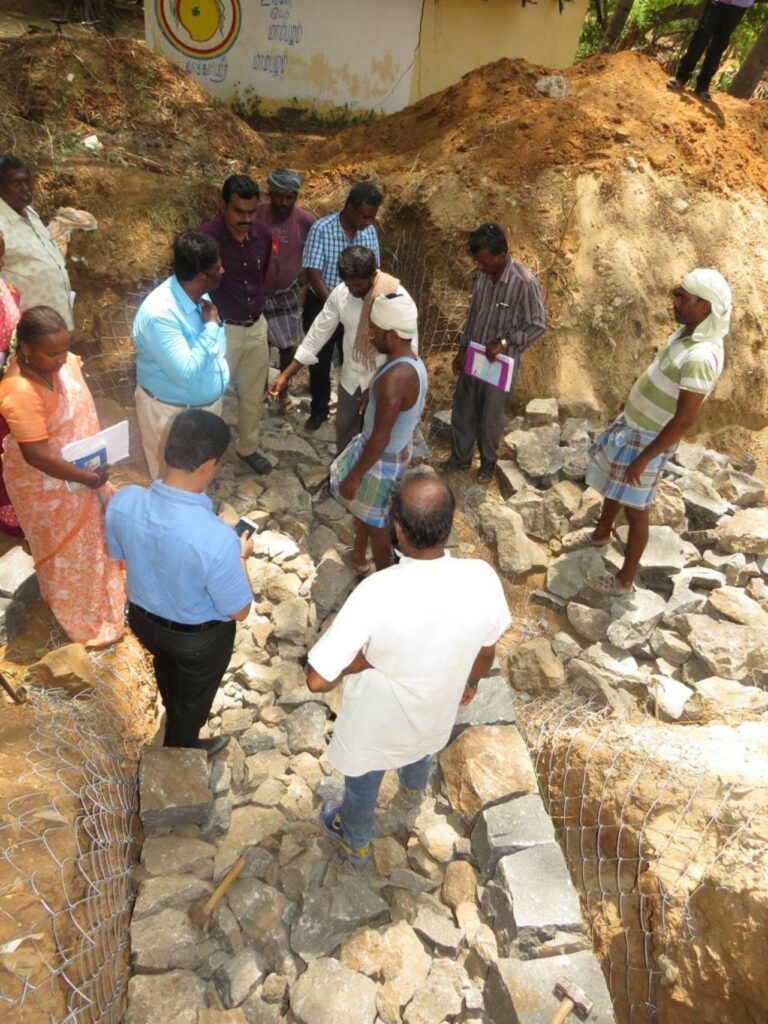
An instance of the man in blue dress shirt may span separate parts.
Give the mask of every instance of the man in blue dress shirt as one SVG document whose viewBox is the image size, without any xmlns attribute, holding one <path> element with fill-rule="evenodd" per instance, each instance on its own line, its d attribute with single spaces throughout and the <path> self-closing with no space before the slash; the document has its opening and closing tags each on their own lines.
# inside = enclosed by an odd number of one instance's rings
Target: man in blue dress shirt
<svg viewBox="0 0 768 1024">
<path fill-rule="evenodd" d="M 215 517 L 205 490 L 211 484 L 232 436 L 222 418 L 201 409 L 180 412 L 171 425 L 164 453 L 166 467 L 162 479 L 154 481 L 149 488 L 128 486 L 118 491 L 107 506 L 106 531 L 110 555 L 126 562 L 129 599 L 129 625 L 153 658 L 157 683 L 166 711 L 165 747 L 200 747 L 211 755 L 226 746 L 227 738 L 199 739 L 198 732 L 207 720 L 213 699 L 231 658 L 237 622 L 247 618 L 253 597 L 244 562 L 253 550 L 252 542 Z"/>
<path fill-rule="evenodd" d="M 379 188 L 371 182 L 359 182 L 350 190 L 342 210 L 317 220 L 310 229 L 305 243 L 302 264 L 309 286 L 303 310 L 303 329 L 307 332 L 335 287 L 341 283 L 337 262 L 343 250 L 350 246 L 365 246 L 374 253 L 377 267 L 380 263 L 380 249 L 374 223 L 383 197 Z M 329 416 L 331 366 L 334 350 L 342 357 L 343 326 L 339 326 L 330 340 L 318 354 L 318 362 L 310 367 L 311 413 L 304 426 L 309 431 L 316 431 Z"/>
<path fill-rule="evenodd" d="M 149 294 L 140 307 L 134 320 L 133 337 L 137 352 L 136 412 L 144 451 L 151 479 L 156 479 L 163 469 L 162 455 L 170 423 L 182 409 L 203 409 L 219 414 L 222 407 L 222 397 L 229 383 L 229 370 L 226 358 L 226 333 L 208 293 L 217 288 L 224 273 L 217 243 L 211 238 L 199 232 L 185 232 L 176 238 L 173 249 L 173 274 Z"/>
</svg>

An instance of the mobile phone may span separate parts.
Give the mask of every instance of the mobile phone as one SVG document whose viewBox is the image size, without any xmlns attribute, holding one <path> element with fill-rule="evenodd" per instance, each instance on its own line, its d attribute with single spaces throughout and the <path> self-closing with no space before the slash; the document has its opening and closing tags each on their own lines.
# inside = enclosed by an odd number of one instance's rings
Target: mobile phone
<svg viewBox="0 0 768 1024">
<path fill-rule="evenodd" d="M 234 527 L 234 529 L 238 536 L 242 536 L 245 535 L 248 539 L 258 529 L 257 524 L 245 517 L 240 517 Z"/>
</svg>

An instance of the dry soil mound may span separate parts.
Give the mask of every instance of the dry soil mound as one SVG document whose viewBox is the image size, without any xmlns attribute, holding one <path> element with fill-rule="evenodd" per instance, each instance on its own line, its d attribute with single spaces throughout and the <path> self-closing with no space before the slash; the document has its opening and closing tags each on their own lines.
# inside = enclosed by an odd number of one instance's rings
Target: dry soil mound
<svg viewBox="0 0 768 1024">
<path fill-rule="evenodd" d="M 728 368 L 700 423 L 711 428 L 740 424 L 755 430 L 768 424 L 768 381 L 765 364 L 768 253 L 764 241 L 768 234 L 768 153 L 766 104 L 719 97 L 712 106 L 666 91 L 664 72 L 648 58 L 627 52 L 592 59 L 566 73 L 571 95 L 562 101 L 538 94 L 535 85 L 543 70 L 518 61 L 500 61 L 465 76 L 459 83 L 377 123 L 344 131 L 311 153 L 296 151 L 295 161 L 316 171 L 315 188 L 342 191 L 342 182 L 364 174 L 380 179 L 387 195 L 383 220 L 417 235 L 431 271 L 455 290 L 454 310 L 470 282 L 470 267 L 463 253 L 468 231 L 483 220 L 496 219 L 507 228 L 516 254 L 536 271 L 546 291 L 552 327 L 527 358 L 517 399 L 549 394 L 573 409 L 609 411 L 621 404 L 638 371 L 671 329 L 668 292 L 686 271 L 697 265 L 718 266 L 733 284 L 736 311 L 728 347 Z"/>
</svg>

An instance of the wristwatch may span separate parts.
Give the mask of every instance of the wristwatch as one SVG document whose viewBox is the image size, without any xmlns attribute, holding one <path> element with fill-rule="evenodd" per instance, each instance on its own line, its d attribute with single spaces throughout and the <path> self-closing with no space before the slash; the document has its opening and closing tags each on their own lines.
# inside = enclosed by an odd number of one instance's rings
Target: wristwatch
<svg viewBox="0 0 768 1024">
<path fill-rule="evenodd" d="M 507 352 L 509 347 L 509 341 L 506 337 L 498 340 L 504 352 Z"/>
</svg>

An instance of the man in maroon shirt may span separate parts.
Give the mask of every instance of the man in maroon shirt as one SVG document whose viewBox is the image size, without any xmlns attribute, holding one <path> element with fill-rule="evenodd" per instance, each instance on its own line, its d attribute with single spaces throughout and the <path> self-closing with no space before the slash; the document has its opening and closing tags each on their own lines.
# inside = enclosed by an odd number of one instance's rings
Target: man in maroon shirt
<svg viewBox="0 0 768 1024">
<path fill-rule="evenodd" d="M 264 313 L 267 319 L 270 345 L 278 350 L 281 372 L 291 363 L 296 347 L 303 337 L 300 291 L 303 282 L 302 259 L 304 244 L 310 228 L 316 219 L 311 212 L 295 205 L 302 180 L 296 172 L 281 168 L 270 173 L 267 178 L 269 201 L 258 203 L 256 217 L 270 229 L 272 237 L 272 255 L 266 279 L 267 300 Z M 288 400 L 287 391 L 281 395 L 281 408 L 286 409 Z"/>
<path fill-rule="evenodd" d="M 219 286 L 211 296 L 226 326 L 227 340 L 227 359 L 232 380 L 236 382 L 239 408 L 238 456 L 257 474 L 269 474 L 272 464 L 258 451 L 259 429 L 268 379 L 269 357 L 267 320 L 263 314 L 266 300 L 265 280 L 272 255 L 272 238 L 269 228 L 254 219 L 260 194 L 259 186 L 246 175 L 231 175 L 223 184 L 219 215 L 200 225 L 199 230 L 215 239 L 218 244 L 225 273 Z"/>
</svg>

